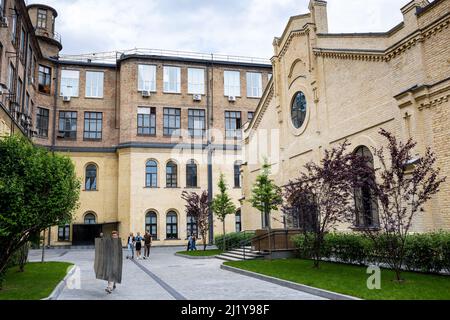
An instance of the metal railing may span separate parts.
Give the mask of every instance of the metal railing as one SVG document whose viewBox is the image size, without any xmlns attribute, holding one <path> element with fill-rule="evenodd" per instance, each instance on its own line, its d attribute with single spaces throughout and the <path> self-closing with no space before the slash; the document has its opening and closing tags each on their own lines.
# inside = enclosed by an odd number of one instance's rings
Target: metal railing
<svg viewBox="0 0 450 320">
<path fill-rule="evenodd" d="M 116 61 L 127 56 L 135 55 L 148 56 L 154 56 L 171 57 L 193 59 L 206 61 L 223 62 L 231 62 L 242 63 L 271 65 L 270 59 L 255 57 L 233 55 L 217 54 L 210 53 L 212 54 L 185 51 L 158 49 L 136 48 L 134 49 L 91 53 L 75 55 L 61 55 L 59 60 L 66 61 L 88 62 L 109 63 L 116 63 Z"/>
<path fill-rule="evenodd" d="M 35 30 L 35 34 L 39 36 L 44 36 L 52 39 L 60 43 L 61 43 L 61 36 L 59 33 L 55 32 L 52 33 L 45 29 L 40 28 L 36 28 Z"/>
</svg>

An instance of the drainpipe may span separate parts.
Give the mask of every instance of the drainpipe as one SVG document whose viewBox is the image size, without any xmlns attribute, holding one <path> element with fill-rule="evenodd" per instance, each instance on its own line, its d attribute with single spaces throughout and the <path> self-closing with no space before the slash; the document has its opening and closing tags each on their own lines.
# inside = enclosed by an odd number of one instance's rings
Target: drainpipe
<svg viewBox="0 0 450 320">
<path fill-rule="evenodd" d="M 213 115 L 212 112 L 212 102 L 213 104 L 212 95 L 212 85 L 210 81 L 212 82 L 213 78 L 212 74 L 210 78 L 210 69 L 213 74 L 214 70 L 212 61 L 213 57 L 211 54 L 211 63 L 207 67 L 207 153 L 207 167 L 208 189 L 208 203 L 212 203 L 213 196 L 213 192 L 212 159 L 212 152 L 213 152 L 211 140 L 211 132 Z M 208 242 L 211 246 L 214 242 L 214 230 L 213 213 L 210 206 L 208 210 L 209 230 L 209 237 Z"/>
<path fill-rule="evenodd" d="M 56 121 L 57 107 L 58 87 L 58 78 L 59 66 L 58 61 L 56 61 L 55 66 L 55 79 L 54 86 L 55 84 L 54 95 L 54 108 L 53 112 L 52 131 L 52 141 L 51 150 L 53 154 L 55 152 L 54 151 L 56 143 Z"/>
</svg>

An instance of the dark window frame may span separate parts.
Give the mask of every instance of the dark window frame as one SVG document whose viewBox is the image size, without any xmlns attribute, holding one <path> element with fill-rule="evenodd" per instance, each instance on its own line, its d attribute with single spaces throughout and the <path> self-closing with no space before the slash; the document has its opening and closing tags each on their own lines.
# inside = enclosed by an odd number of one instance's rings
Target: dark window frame
<svg viewBox="0 0 450 320">
<path fill-rule="evenodd" d="M 103 120 L 103 113 L 99 112 L 85 111 L 84 114 L 84 124 L 83 139 L 86 140 L 101 140 L 102 138 Z"/>
<path fill-rule="evenodd" d="M 187 216 L 186 223 L 186 234 L 188 238 L 191 235 L 195 235 L 196 238 L 198 238 L 198 224 L 196 220 L 192 215 L 188 214 Z"/>
<path fill-rule="evenodd" d="M 242 230 L 242 214 L 240 209 L 238 209 L 235 214 L 235 231 L 237 232 L 241 232 Z"/>
<path fill-rule="evenodd" d="M 242 183 L 241 182 L 241 175 L 240 171 L 241 167 L 241 163 L 239 162 L 235 162 L 233 166 L 234 178 L 234 188 L 241 188 Z"/>
<path fill-rule="evenodd" d="M 299 129 L 304 125 L 306 121 L 307 109 L 307 103 L 305 94 L 301 91 L 299 91 L 294 94 L 291 105 L 291 121 L 294 128 Z"/>
<path fill-rule="evenodd" d="M 45 9 L 39 8 L 37 12 L 37 25 L 36 23 L 37 28 L 42 29 L 46 29 L 47 27 L 48 11 Z"/>
<path fill-rule="evenodd" d="M 58 242 L 65 242 L 70 241 L 70 226 L 71 225 L 67 224 L 63 226 L 58 226 Z"/>
<path fill-rule="evenodd" d="M 197 188 L 198 186 L 198 167 L 196 163 L 193 159 L 190 159 L 186 165 L 186 187 L 189 188 Z"/>
<path fill-rule="evenodd" d="M 156 212 L 152 211 L 150 211 L 146 213 L 145 220 L 145 231 L 148 232 L 149 232 L 153 239 L 157 239 L 158 235 L 158 227 L 157 223 L 158 219 Z M 151 232 L 154 230 L 156 232 Z"/>
<path fill-rule="evenodd" d="M 156 108 L 154 107 L 148 107 L 150 110 L 150 114 L 145 114 L 137 112 L 137 133 L 138 135 L 147 136 L 155 136 L 156 134 Z M 148 108 L 146 107 L 139 107 L 142 108 Z M 148 125 L 145 124 L 148 123 Z"/>
<path fill-rule="evenodd" d="M 87 212 L 89 213 L 86 213 L 83 220 L 84 222 L 84 224 L 88 224 L 92 225 L 93 224 L 97 224 L 97 219 L 96 215 L 92 212 Z"/>
<path fill-rule="evenodd" d="M 157 188 L 158 186 L 158 164 L 156 160 L 151 159 L 146 162 L 145 186 L 147 188 Z"/>
<path fill-rule="evenodd" d="M 39 64 L 38 71 L 38 91 L 45 94 L 51 94 L 51 80 L 52 70 L 50 67 L 43 65 Z"/>
<path fill-rule="evenodd" d="M 241 139 L 242 137 L 242 115 L 240 111 L 225 111 L 225 135 L 226 139 Z"/>
<path fill-rule="evenodd" d="M 164 108 L 163 111 L 163 135 L 166 136 L 171 136 L 178 131 L 178 133 L 180 133 L 181 125 L 181 109 L 179 108 Z M 170 125 L 172 124 L 170 123 L 175 124 L 174 126 Z"/>
<path fill-rule="evenodd" d="M 166 216 L 166 239 L 170 240 L 171 239 L 178 239 L 178 216 L 176 212 L 174 211 L 169 211 Z M 170 232 L 167 231 L 170 230 Z"/>
<path fill-rule="evenodd" d="M 205 137 L 206 133 L 206 113 L 204 109 L 188 109 L 188 130 L 190 137 Z M 199 129 L 198 124 L 202 124 L 200 128 Z"/>
<path fill-rule="evenodd" d="M 47 138 L 48 137 L 49 119 L 49 109 L 38 107 L 38 111 L 36 115 L 36 128 L 37 134 L 39 137 L 43 137 Z M 46 125 L 44 127 L 43 123 L 44 124 Z"/>
<path fill-rule="evenodd" d="M 169 161 L 166 165 L 166 188 L 177 188 L 178 186 L 178 165 L 173 161 Z M 170 167 L 170 171 L 169 173 L 169 169 Z"/>
<path fill-rule="evenodd" d="M 84 191 L 98 191 L 97 185 L 98 175 L 98 169 L 97 165 L 91 163 L 86 166 L 85 173 L 85 187 Z"/>
<path fill-rule="evenodd" d="M 59 132 L 64 134 L 63 138 L 68 139 L 76 140 L 77 136 L 77 112 L 75 111 L 59 111 L 59 126 L 58 130 Z M 67 129 L 67 126 L 69 126 L 69 129 Z"/>
</svg>

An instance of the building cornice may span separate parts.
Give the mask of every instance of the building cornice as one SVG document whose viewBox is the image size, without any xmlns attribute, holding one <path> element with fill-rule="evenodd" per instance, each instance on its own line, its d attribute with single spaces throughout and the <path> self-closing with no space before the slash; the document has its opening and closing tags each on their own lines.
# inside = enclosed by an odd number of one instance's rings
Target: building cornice
<svg viewBox="0 0 450 320">
<path fill-rule="evenodd" d="M 245 130 L 247 133 L 250 128 L 255 129 L 257 129 L 268 107 L 274 96 L 274 89 L 273 76 L 265 91 L 264 92 L 256 109 L 254 117 Z"/>
</svg>

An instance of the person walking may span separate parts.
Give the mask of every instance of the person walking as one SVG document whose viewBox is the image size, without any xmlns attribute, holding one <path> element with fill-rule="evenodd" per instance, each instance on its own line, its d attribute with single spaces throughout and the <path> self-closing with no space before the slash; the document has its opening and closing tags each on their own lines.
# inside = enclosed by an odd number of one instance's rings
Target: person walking
<svg viewBox="0 0 450 320">
<path fill-rule="evenodd" d="M 190 251 L 192 242 L 192 235 L 189 235 L 188 238 L 187 247 L 187 251 Z"/>
<path fill-rule="evenodd" d="M 134 259 L 134 252 L 135 238 L 133 234 L 134 233 L 130 233 L 127 240 L 127 244 L 129 252 L 129 255 L 127 255 L 127 259 Z"/>
<path fill-rule="evenodd" d="M 136 256 L 138 260 L 141 259 L 141 254 L 142 242 L 143 238 L 140 234 L 140 232 L 138 232 L 136 238 L 135 236 L 135 240 Z"/>
<path fill-rule="evenodd" d="M 144 236 L 144 259 L 149 258 L 150 249 L 152 240 L 152 238 L 151 234 L 147 231 Z"/>
<path fill-rule="evenodd" d="M 194 234 L 191 239 L 191 250 L 197 250 L 196 247 L 196 237 Z"/>
<path fill-rule="evenodd" d="M 112 231 L 110 239 L 100 237 L 95 239 L 95 255 L 94 268 L 97 279 L 106 280 L 108 283 L 105 291 L 110 295 L 116 288 L 116 283 L 121 283 L 123 258 L 122 255 L 122 242 L 117 231 Z"/>
</svg>

